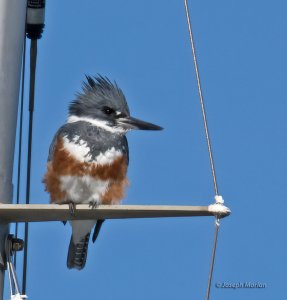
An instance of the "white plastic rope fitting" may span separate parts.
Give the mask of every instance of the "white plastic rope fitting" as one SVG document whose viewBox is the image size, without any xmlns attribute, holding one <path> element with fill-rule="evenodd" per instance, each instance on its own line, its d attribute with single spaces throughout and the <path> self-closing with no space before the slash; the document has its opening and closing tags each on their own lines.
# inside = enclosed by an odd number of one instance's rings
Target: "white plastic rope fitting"
<svg viewBox="0 0 287 300">
<path fill-rule="evenodd" d="M 222 196 L 220 195 L 215 195 L 215 198 L 214 196 L 216 204 L 224 204 L 224 201 Z"/>
</svg>

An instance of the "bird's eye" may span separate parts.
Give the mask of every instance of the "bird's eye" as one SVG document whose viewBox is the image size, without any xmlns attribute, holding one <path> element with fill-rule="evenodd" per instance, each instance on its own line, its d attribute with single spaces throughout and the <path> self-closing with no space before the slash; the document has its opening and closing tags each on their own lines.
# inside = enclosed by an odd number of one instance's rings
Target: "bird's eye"
<svg viewBox="0 0 287 300">
<path fill-rule="evenodd" d="M 106 115 L 110 115 L 115 112 L 112 108 L 108 107 L 104 107 L 103 110 L 103 111 Z"/>
</svg>

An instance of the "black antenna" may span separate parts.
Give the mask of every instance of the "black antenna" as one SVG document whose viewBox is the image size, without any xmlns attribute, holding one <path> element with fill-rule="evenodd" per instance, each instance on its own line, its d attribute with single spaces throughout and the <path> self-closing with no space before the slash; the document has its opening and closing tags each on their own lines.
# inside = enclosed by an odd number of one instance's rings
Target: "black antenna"
<svg viewBox="0 0 287 300">
<path fill-rule="evenodd" d="M 30 56 L 30 76 L 29 99 L 29 120 L 28 143 L 27 173 L 26 190 L 26 204 L 30 204 L 30 191 L 31 169 L 32 148 L 33 126 L 34 101 L 35 95 L 36 62 L 37 58 L 37 40 L 41 38 L 44 26 L 45 6 L 45 0 L 28 0 L 27 5 L 27 18 L 26 29 L 27 37 L 31 39 Z M 28 241 L 29 227 L 29 223 L 27 222 L 25 223 L 24 252 L 23 271 L 22 286 L 22 294 L 26 294 L 27 275 Z"/>
<path fill-rule="evenodd" d="M 26 53 L 26 30 L 25 30 L 23 47 L 22 66 L 21 87 L 20 105 L 19 116 L 19 131 L 18 152 L 17 173 L 17 178 L 16 199 L 16 204 L 20 204 L 20 195 L 21 177 L 22 155 L 22 147 L 23 125 L 23 115 L 24 99 L 25 79 L 25 75 Z M 16 252 L 15 252 L 13 261 L 15 269 L 16 269 L 17 261 L 17 256 Z M 18 235 L 18 221 L 15 225 L 15 236 L 17 239 Z"/>
</svg>

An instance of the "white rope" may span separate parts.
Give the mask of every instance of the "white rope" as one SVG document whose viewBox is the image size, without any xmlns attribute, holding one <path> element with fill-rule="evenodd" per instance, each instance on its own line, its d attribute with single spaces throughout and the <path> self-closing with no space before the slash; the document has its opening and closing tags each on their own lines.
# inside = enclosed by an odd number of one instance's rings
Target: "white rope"
<svg viewBox="0 0 287 300">
<path fill-rule="evenodd" d="M 215 195 L 219 195 L 217 180 L 215 170 L 213 157 L 210 138 L 209 133 L 206 114 L 205 109 L 203 95 L 201 85 L 196 54 L 194 41 L 192 31 L 189 13 L 188 5 L 187 0 L 184 0 L 185 11 L 186 13 L 186 17 L 188 25 L 189 34 L 193 58 L 195 70 L 198 89 L 200 104 L 201 104 L 201 108 L 204 126 L 205 133 L 207 144 L 210 162 L 211 169 L 213 180 Z"/>
<path fill-rule="evenodd" d="M 188 5 L 187 0 L 184 0 L 185 11 L 186 13 L 186 18 L 188 26 L 189 35 L 191 46 L 192 54 L 194 65 L 196 77 L 199 96 L 204 126 L 205 134 L 209 156 L 215 194 L 215 202 L 214 207 L 210 208 L 220 211 L 220 206 L 223 206 L 224 202 L 222 196 L 219 195 L 218 187 L 213 157 L 211 144 L 208 127 L 207 120 L 204 103 L 203 95 L 201 85 L 196 54 L 194 41 L 192 31 Z M 210 295 L 210 291 L 213 273 L 215 258 L 218 234 L 220 223 L 220 212 L 216 216 L 215 223 L 214 240 L 213 244 L 211 260 L 206 295 L 206 300 L 209 300 Z"/>
<path fill-rule="evenodd" d="M 215 226 L 214 239 L 212 253 L 210 267 L 209 275 L 208 280 L 208 284 L 206 294 L 206 300 L 209 300 L 210 294 L 211 285 L 212 281 L 213 272 L 215 259 L 216 250 L 218 237 L 218 233 L 220 224 L 220 220 L 217 216 L 215 219 Z"/>
</svg>

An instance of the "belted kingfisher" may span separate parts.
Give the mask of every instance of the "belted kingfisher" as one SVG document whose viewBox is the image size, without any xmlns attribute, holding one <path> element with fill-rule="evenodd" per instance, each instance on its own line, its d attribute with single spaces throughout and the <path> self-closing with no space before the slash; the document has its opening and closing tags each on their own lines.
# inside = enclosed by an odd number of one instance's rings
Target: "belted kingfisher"
<svg viewBox="0 0 287 300">
<path fill-rule="evenodd" d="M 76 94 L 76 99 L 69 105 L 69 116 L 67 121 L 57 132 L 50 146 L 46 173 L 43 180 L 46 190 L 50 194 L 51 202 L 60 204 L 69 203 L 72 214 L 76 204 L 87 203 L 94 207 L 99 204 L 119 204 L 124 195 L 128 181 L 126 176 L 129 159 L 129 152 L 127 140 L 125 134 L 131 129 L 150 130 L 161 130 L 162 128 L 156 125 L 139 120 L 130 116 L 130 112 L 124 95 L 121 89 L 107 78 L 100 76 L 94 77 L 86 76 L 86 80 L 83 84 L 81 93 Z M 92 228 L 96 224 L 92 239 L 94 243 L 104 220 L 81 220 L 77 221 L 71 221 L 72 231 L 67 260 L 67 267 L 80 270 L 84 268 L 86 262 L 89 239 Z"/>
</svg>

